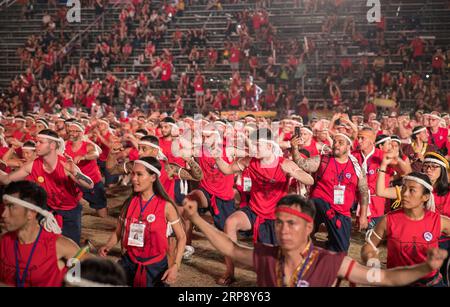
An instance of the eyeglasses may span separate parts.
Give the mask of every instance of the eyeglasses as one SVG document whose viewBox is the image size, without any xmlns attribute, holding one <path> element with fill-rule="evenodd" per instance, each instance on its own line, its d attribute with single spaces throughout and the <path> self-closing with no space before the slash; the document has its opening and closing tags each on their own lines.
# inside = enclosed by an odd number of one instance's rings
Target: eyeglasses
<svg viewBox="0 0 450 307">
<path fill-rule="evenodd" d="M 422 170 L 426 171 L 427 170 L 430 168 L 433 170 L 435 170 L 441 167 L 439 165 L 431 164 L 425 164 L 422 166 Z"/>
</svg>

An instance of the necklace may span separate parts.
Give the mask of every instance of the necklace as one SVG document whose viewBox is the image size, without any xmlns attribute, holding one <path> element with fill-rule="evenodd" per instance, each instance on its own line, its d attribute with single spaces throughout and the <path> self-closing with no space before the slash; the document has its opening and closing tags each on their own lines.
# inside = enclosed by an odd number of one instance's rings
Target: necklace
<svg viewBox="0 0 450 307">
<path fill-rule="evenodd" d="M 298 286 L 299 281 L 301 281 L 304 274 L 307 272 L 314 260 L 316 253 L 313 254 L 314 247 L 311 241 L 309 241 L 305 249 L 302 253 L 303 259 L 294 272 L 291 277 L 288 287 L 294 287 Z M 282 287 L 286 286 L 284 282 L 284 257 L 282 254 L 280 248 L 279 252 L 276 270 L 277 280 L 277 286 Z"/>
</svg>

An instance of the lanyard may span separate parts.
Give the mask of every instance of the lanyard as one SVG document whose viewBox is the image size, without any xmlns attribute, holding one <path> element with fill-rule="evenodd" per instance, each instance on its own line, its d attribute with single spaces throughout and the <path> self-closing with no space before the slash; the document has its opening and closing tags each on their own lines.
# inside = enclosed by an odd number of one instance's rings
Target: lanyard
<svg viewBox="0 0 450 307">
<path fill-rule="evenodd" d="M 334 165 L 335 163 L 337 177 L 338 183 L 339 184 L 340 184 L 342 180 L 343 182 L 343 175 L 348 166 L 349 162 L 350 162 L 350 158 L 349 158 L 345 167 L 338 175 L 338 168 L 337 163 L 335 158 L 334 161 Z"/>
<path fill-rule="evenodd" d="M 305 270 L 310 260 L 311 255 L 314 248 L 314 247 L 311 241 L 309 248 L 308 254 L 304 261 L 302 266 L 297 276 L 297 282 L 295 286 L 298 286 L 300 281 L 303 276 Z M 282 257 L 280 262 L 280 266 L 279 268 L 281 275 L 281 283 L 284 287 L 284 257 Z"/>
<path fill-rule="evenodd" d="M 16 239 L 14 249 L 15 254 L 16 272 L 16 283 L 17 287 L 21 288 L 24 287 L 26 278 L 30 264 L 36 248 L 42 231 L 42 227 L 41 226 L 37 237 L 34 243 L 30 254 L 27 261 L 26 266 L 24 270 L 21 279 L 20 274 L 19 260 L 18 253 L 18 248 L 19 242 L 18 238 Z"/>
<path fill-rule="evenodd" d="M 145 210 L 149 204 L 152 200 L 155 195 L 154 193 L 146 203 L 143 207 L 142 204 L 142 197 L 141 195 L 139 199 L 140 211 L 139 220 L 141 220 L 142 214 Z"/>
<path fill-rule="evenodd" d="M 299 273 L 298 272 L 297 283 L 298 284 L 296 285 L 297 287 L 302 280 L 303 274 L 308 263 L 309 263 L 310 257 L 313 249 L 313 245 L 312 242 L 306 259 Z"/>
</svg>

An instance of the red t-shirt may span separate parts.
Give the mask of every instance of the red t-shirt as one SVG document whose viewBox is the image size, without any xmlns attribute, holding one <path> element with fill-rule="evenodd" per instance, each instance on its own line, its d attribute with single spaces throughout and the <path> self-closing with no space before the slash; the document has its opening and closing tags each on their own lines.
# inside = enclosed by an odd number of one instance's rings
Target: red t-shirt
<svg viewBox="0 0 450 307">
<path fill-rule="evenodd" d="M 240 50 L 236 48 L 232 48 L 230 51 L 231 55 L 230 56 L 230 62 L 233 63 L 238 63 L 240 59 Z"/>
<path fill-rule="evenodd" d="M 315 185 L 311 193 L 311 198 L 319 198 L 330 204 L 331 208 L 335 211 L 343 215 L 350 217 L 350 209 L 354 204 L 356 197 L 358 178 L 351 160 L 350 159 L 345 163 L 340 163 L 336 161 L 334 157 L 323 156 L 318 170 L 316 173 Z M 344 205 L 335 204 L 334 199 L 334 188 L 339 184 L 345 186 L 344 199 Z M 320 180 L 316 179 L 319 174 L 321 176 Z M 327 163 L 324 159 L 330 159 Z"/>
<path fill-rule="evenodd" d="M 425 262 L 427 258 L 427 250 L 430 248 L 437 248 L 439 239 L 441 232 L 441 219 L 440 214 L 426 210 L 423 220 L 416 221 L 409 219 L 401 208 L 395 211 L 391 212 L 386 215 L 387 227 L 386 231 L 387 243 L 387 268 L 407 266 L 419 264 Z M 428 278 L 434 276 L 436 272 L 435 271 L 422 278 Z"/>
<path fill-rule="evenodd" d="M 141 196 L 136 196 L 132 199 L 127 211 L 124 235 L 122 239 L 122 247 L 127 250 L 127 254 L 129 255 L 131 260 L 135 263 L 139 262 L 147 265 L 161 261 L 166 255 L 168 247 L 168 240 L 166 236 L 167 223 L 165 215 L 166 200 L 155 195 L 154 197 L 150 199 L 148 204 L 146 207 L 147 201 L 141 201 Z M 135 223 L 139 223 L 139 221 L 145 225 L 144 236 L 144 247 L 129 246 L 129 238 L 131 225 Z M 140 261 L 136 260 L 140 257 Z"/>
<path fill-rule="evenodd" d="M 164 81 L 168 81 L 171 79 L 172 71 L 172 64 L 170 63 L 163 62 L 161 66 L 162 70 L 161 75 L 161 80 Z"/>
<path fill-rule="evenodd" d="M 414 57 L 421 56 L 424 54 L 424 42 L 419 38 L 417 38 L 413 40 L 411 44 L 413 49 L 413 55 Z"/>
<path fill-rule="evenodd" d="M 429 139 L 428 143 L 432 145 L 434 140 L 434 144 L 438 147 L 441 148 L 445 147 L 447 143 L 448 133 L 448 129 L 440 127 L 439 126 L 438 132 L 429 135 Z"/>
<path fill-rule="evenodd" d="M 102 177 L 96 160 L 83 160 L 77 165 L 80 169 L 86 176 L 90 177 L 94 184 L 96 184 L 102 180 Z M 81 146 L 78 151 L 74 152 L 73 149 L 73 145 L 72 141 L 66 142 L 65 153 L 74 159 L 75 157 L 80 156 L 84 156 L 88 153 L 87 149 L 89 142 L 83 141 Z"/>
<path fill-rule="evenodd" d="M 24 287 L 61 287 L 67 268 L 59 269 L 58 264 L 58 260 L 56 250 L 56 242 L 60 235 L 48 232 L 44 229 L 42 229 L 28 269 L 24 283 Z M 17 286 L 16 274 L 15 243 L 18 240 L 16 232 L 8 232 L 1 237 L 0 242 L 0 282 L 4 283 L 10 286 Z M 25 269 L 34 244 L 34 242 L 29 244 L 18 244 L 18 262 L 20 279 L 23 275 Z"/>
<path fill-rule="evenodd" d="M 82 196 L 82 194 L 80 190 L 73 180 L 66 175 L 62 162 L 67 160 L 63 157 L 58 155 L 58 161 L 55 170 L 50 173 L 46 172 L 43 167 L 43 158 L 41 157 L 36 158 L 33 162 L 32 170 L 29 176 L 30 180 L 33 181 L 43 187 L 47 193 L 47 203 L 49 207 L 55 210 L 65 210 L 63 211 L 71 210 L 78 206 L 78 203 Z"/>
<path fill-rule="evenodd" d="M 214 158 L 211 157 L 209 151 L 203 150 L 202 156 L 198 158 L 198 162 L 203 172 L 203 178 L 200 182 L 200 186 L 204 189 L 209 193 L 222 199 L 223 200 L 230 200 L 234 199 L 234 192 L 233 188 L 234 182 L 234 175 L 225 175 L 219 170 Z M 225 156 L 221 157 L 228 163 L 232 162 Z"/>
</svg>

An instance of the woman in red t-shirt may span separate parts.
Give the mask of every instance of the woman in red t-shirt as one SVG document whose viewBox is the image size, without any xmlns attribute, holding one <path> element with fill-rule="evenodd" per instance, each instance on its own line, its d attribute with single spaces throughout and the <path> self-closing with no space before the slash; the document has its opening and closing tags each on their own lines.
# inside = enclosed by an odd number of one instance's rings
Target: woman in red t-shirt
<svg viewBox="0 0 450 307">
<path fill-rule="evenodd" d="M 432 195 L 433 187 L 428 176 L 422 173 L 414 172 L 404 177 L 401 192 L 399 187 L 387 188 L 385 184 L 385 172 L 393 157 L 385 155 L 381 164 L 377 180 L 377 196 L 384 197 L 390 199 L 397 199 L 402 207 L 383 216 L 373 231 L 369 231 L 365 238 L 367 242 L 364 246 L 361 253 L 363 261 L 378 257 L 378 247 L 382 240 L 387 240 L 387 268 L 399 267 L 419 264 L 426 261 L 428 248 L 438 248 L 440 233 L 450 235 L 450 220 L 436 212 Z M 442 276 L 437 269 L 411 285 L 415 286 L 438 287 L 444 285 Z"/>
<path fill-rule="evenodd" d="M 144 157 L 134 162 L 132 174 L 133 194 L 125 203 L 119 218 L 116 229 L 112 234 L 106 245 L 99 250 L 99 255 L 103 257 L 120 241 L 124 253 L 119 263 L 124 269 L 127 275 L 129 285 L 137 287 L 160 287 L 167 283 L 175 283 L 185 248 L 186 236 L 180 222 L 180 218 L 173 202 L 168 196 L 160 182 L 161 170 L 161 163 L 154 157 Z M 167 256 L 168 244 L 168 236 L 174 231 L 177 241 L 177 250 L 174 263 L 169 267 Z"/>
</svg>

